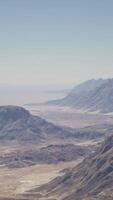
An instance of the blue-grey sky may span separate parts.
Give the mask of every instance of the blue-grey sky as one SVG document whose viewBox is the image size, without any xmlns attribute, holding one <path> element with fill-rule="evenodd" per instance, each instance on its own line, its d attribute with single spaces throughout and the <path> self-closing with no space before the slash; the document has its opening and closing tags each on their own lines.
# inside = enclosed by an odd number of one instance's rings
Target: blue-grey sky
<svg viewBox="0 0 113 200">
<path fill-rule="evenodd" d="M 0 85 L 46 85 L 44 84 L 62 85 L 73 84 L 88 79 L 102 77 L 113 77 L 113 0 L 0 0 Z"/>
</svg>

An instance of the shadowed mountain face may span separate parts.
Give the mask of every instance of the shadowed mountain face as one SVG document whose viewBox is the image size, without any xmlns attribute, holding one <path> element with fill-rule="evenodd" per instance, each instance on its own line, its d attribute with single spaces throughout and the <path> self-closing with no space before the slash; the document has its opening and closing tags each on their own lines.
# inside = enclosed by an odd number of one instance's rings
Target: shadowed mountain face
<svg viewBox="0 0 113 200">
<path fill-rule="evenodd" d="M 46 192 L 46 195 L 51 196 L 56 196 L 63 197 L 59 199 L 68 200 L 98 200 L 105 200 L 107 199 L 112 200 L 113 198 L 113 136 L 110 136 L 102 145 L 97 152 L 87 158 L 80 164 L 76 167 L 70 170 L 62 176 L 57 178 L 48 184 L 47 184 L 43 186 L 39 189 L 37 189 L 37 191 L 42 191 Z M 36 192 L 36 188 L 35 191 Z"/>
<path fill-rule="evenodd" d="M 23 108 L 15 106 L 2 106 L 4 107 L 0 107 L 0 140 L 15 140 L 28 142 L 29 141 L 35 141 L 40 142 L 53 137 L 59 138 L 63 138 L 70 134 L 70 131 L 54 125 L 51 123 L 49 123 L 43 119 L 40 119 L 42 118 L 36 116 L 32 116 L 28 111 Z"/>
<path fill-rule="evenodd" d="M 63 99 L 50 102 L 48 103 L 50 104 L 73 107 L 77 109 L 81 109 L 91 111 L 97 111 L 105 113 L 113 112 L 113 79 L 108 79 L 106 80 L 101 79 L 97 80 L 91 80 L 79 85 L 72 90 L 68 96 L 67 96 Z"/>
<path fill-rule="evenodd" d="M 43 123 L 44 123 L 44 121 L 38 118 L 36 119 L 27 111 L 23 108 L 15 106 L 2 106 L 4 107 L 0 107 L 0 140 L 18 140 L 22 141 L 33 140 L 38 139 L 39 141 L 44 138 L 43 137 L 42 131 L 40 128 L 40 124 Z"/>
<path fill-rule="evenodd" d="M 30 115 L 29 112 L 21 107 L 15 106 L 0 106 L 0 124 L 3 123 L 3 124 L 6 123 L 13 122 L 19 120 L 20 118 L 24 120 L 24 119 L 28 119 L 29 115 Z"/>
</svg>

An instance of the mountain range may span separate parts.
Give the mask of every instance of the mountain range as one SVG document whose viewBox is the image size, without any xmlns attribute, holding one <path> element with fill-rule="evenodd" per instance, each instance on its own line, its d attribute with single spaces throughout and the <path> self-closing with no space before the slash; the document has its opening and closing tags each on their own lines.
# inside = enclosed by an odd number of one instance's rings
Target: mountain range
<svg viewBox="0 0 113 200">
<path fill-rule="evenodd" d="M 39 142 L 43 142 L 47 139 L 54 137 L 59 138 L 63 138 L 69 135 L 71 136 L 71 132 L 70 131 L 54 125 L 54 124 L 48 122 L 40 117 L 31 115 L 27 110 L 21 107 L 17 106 L 1 106 L 0 109 L 0 141 L 3 140 L 17 140 L 23 142 L 29 142 L 34 141 Z"/>
<path fill-rule="evenodd" d="M 15 149 L 10 152 L 6 152 L 4 156 L 0 154 L 0 164 L 11 168 L 18 167 L 23 167 L 29 165 L 33 165 L 37 163 L 45 164 L 49 164 L 70 161 L 75 160 L 81 157 L 85 157 L 85 156 L 90 154 L 95 149 L 95 145 L 93 146 L 89 146 L 85 147 L 77 144 L 79 140 L 82 141 L 89 139 L 89 140 L 96 139 L 100 139 L 104 137 L 103 133 L 89 130 L 85 131 L 68 128 L 57 126 L 53 124 L 48 122 L 40 117 L 31 115 L 30 112 L 23 108 L 18 106 L 0 106 L 0 144 L 9 145 L 5 147 L 8 149 L 13 148 Z"/>
<path fill-rule="evenodd" d="M 87 111 L 92 112 L 97 111 L 95 112 L 108 113 L 113 112 L 113 79 L 102 79 L 94 80 L 94 79 L 85 82 L 81 84 L 76 86 L 65 98 L 48 102 L 50 106 L 51 105 L 68 106 L 72 108 L 79 109 L 83 111 Z"/>
<path fill-rule="evenodd" d="M 0 109 L 0 141 L 11 140 L 16 140 L 20 142 L 24 142 L 26 143 L 30 142 L 43 143 L 50 140 L 55 139 L 65 140 L 70 139 L 92 139 L 101 138 L 103 134 L 103 133 L 94 130 L 92 131 L 89 129 L 84 130 L 80 129 L 75 129 L 58 126 L 43 119 L 37 116 L 32 115 L 30 112 L 22 107 L 16 106 L 1 106 Z"/>
<path fill-rule="evenodd" d="M 16 196 L 15 199 L 28 200 L 36 200 L 34 199 L 43 200 L 89 200 L 112 200 L 113 198 L 113 135 L 109 135 L 109 131 L 112 133 L 113 127 L 103 127 L 103 131 L 98 132 L 98 129 L 89 127 L 80 130 L 57 126 L 37 116 L 32 115 L 29 111 L 21 107 L 17 106 L 0 106 L 0 144 L 2 147 L 0 153 L 0 163 L 1 169 L 10 169 L 10 171 L 14 170 L 27 168 L 39 164 L 46 164 L 46 165 L 62 163 L 74 161 L 80 158 L 81 162 L 76 166 L 70 165 L 70 167 L 63 169 L 57 177 L 51 181 L 39 187 L 36 186 L 30 190 L 27 190 L 26 192 Z M 100 147 L 100 142 L 102 141 L 106 134 L 107 138 Z M 87 143 L 87 140 L 91 142 L 87 145 L 83 145 L 85 140 Z M 112 80 L 106 82 L 112 84 Z M 100 86 L 107 85 L 105 83 Z M 95 145 L 92 141 L 96 142 Z M 8 200 L 9 198 L 5 198 Z"/>
</svg>

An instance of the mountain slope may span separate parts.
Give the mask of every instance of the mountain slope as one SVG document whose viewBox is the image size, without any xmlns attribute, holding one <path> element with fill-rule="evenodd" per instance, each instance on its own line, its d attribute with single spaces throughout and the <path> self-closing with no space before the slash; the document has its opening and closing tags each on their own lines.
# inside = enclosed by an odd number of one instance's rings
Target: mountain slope
<svg viewBox="0 0 113 200">
<path fill-rule="evenodd" d="M 71 94 L 78 94 L 83 92 L 87 92 L 91 91 L 96 88 L 100 86 L 106 82 L 108 80 L 106 79 L 100 79 L 94 80 L 96 79 L 92 79 L 87 81 L 86 81 L 74 87 L 70 93 Z"/>
<path fill-rule="evenodd" d="M 87 158 L 80 164 L 76 167 L 72 169 L 67 172 L 62 176 L 57 178 L 48 184 L 47 184 L 36 190 L 36 188 L 34 191 L 45 192 L 45 197 L 48 196 L 53 196 L 51 197 L 57 196 L 56 200 L 57 199 L 70 200 L 105 200 L 107 199 L 112 200 L 113 198 L 113 135 L 112 135 L 104 142 L 97 152 Z"/>
<path fill-rule="evenodd" d="M 105 113 L 113 112 L 113 79 L 108 79 L 104 80 L 98 79 L 100 80 L 91 80 L 84 83 L 74 88 L 70 94 L 63 99 L 50 102 L 48 103 L 50 104 L 73 107 L 77 109 L 81 109 L 89 111 L 97 111 Z"/>
<path fill-rule="evenodd" d="M 55 126 L 54 124 L 50 123 L 43 119 L 39 117 L 31 115 L 28 111 L 23 108 L 16 106 L 4 106 L 0 107 L 0 141 L 3 140 L 15 140 L 28 142 L 29 141 L 35 141 L 39 142 L 53 137 L 59 138 L 63 138 L 69 136 L 67 135 L 71 136 L 71 132 L 68 130 L 61 128 L 63 127 Z"/>
</svg>

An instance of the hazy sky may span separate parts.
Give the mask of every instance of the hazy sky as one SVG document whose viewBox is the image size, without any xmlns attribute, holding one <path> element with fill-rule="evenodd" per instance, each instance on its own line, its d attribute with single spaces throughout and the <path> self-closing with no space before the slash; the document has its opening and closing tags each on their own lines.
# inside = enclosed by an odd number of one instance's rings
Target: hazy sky
<svg viewBox="0 0 113 200">
<path fill-rule="evenodd" d="M 71 84 L 88 79 L 102 77 L 113 77 L 113 0 L 0 0 L 0 85 L 28 85 L 63 84 Z"/>
</svg>

